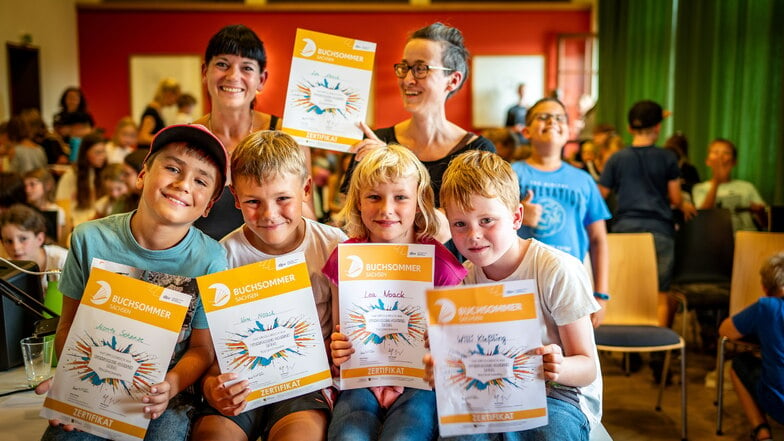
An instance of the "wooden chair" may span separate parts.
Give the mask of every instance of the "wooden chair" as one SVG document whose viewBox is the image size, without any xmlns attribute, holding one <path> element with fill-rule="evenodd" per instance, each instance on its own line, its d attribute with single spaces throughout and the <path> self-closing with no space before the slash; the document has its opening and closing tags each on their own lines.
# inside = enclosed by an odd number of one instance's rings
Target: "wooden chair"
<svg viewBox="0 0 784 441">
<path fill-rule="evenodd" d="M 627 353 L 634 352 L 651 352 L 666 351 L 664 364 L 656 406 L 657 411 L 661 411 L 661 402 L 670 364 L 672 350 L 680 350 L 682 439 L 687 440 L 685 344 L 683 338 L 671 329 L 658 326 L 657 308 L 658 302 L 658 285 L 656 259 L 653 237 L 651 233 L 609 233 L 608 238 L 610 260 L 609 291 L 612 296 L 603 324 L 594 332 L 598 350 Z"/>
<path fill-rule="evenodd" d="M 767 258 L 776 253 L 784 250 L 784 233 L 778 233 L 747 231 L 737 231 L 735 241 L 735 247 L 730 296 L 730 302 L 729 311 L 730 317 L 745 309 L 763 295 L 759 273 L 760 268 Z M 735 352 L 742 351 L 754 350 L 757 345 L 742 341 L 731 341 L 725 337 L 721 337 L 718 344 L 717 365 L 717 416 L 716 435 L 722 435 L 724 364 L 727 349 L 731 347 Z"/>
</svg>

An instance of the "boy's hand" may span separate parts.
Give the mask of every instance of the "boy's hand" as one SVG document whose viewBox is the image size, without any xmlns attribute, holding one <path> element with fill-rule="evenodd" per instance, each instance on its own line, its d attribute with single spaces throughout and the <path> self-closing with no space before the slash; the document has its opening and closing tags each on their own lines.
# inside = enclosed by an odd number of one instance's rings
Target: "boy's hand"
<svg viewBox="0 0 784 441">
<path fill-rule="evenodd" d="M 171 387 L 168 381 L 165 380 L 162 382 L 151 386 L 149 393 L 142 398 L 142 401 L 145 405 L 143 411 L 151 419 L 157 419 L 166 410 L 170 397 Z"/>
<path fill-rule="evenodd" d="M 561 372 L 561 365 L 564 359 L 561 346 L 555 344 L 551 344 L 546 346 L 542 346 L 533 350 L 528 354 L 537 355 L 542 355 L 544 375 L 544 380 L 557 381 Z"/>
<path fill-rule="evenodd" d="M 684 220 L 688 221 L 695 217 L 698 213 L 696 207 L 690 202 L 684 200 L 681 205 L 680 209 L 684 216 Z"/>
<path fill-rule="evenodd" d="M 237 373 L 226 373 L 215 376 L 208 376 L 204 381 L 202 385 L 204 395 L 210 405 L 224 415 L 229 416 L 234 416 L 238 415 L 243 411 L 247 404 L 246 399 L 250 392 L 249 381 L 245 380 L 236 383 L 229 386 L 227 383 L 237 379 Z"/>
<path fill-rule="evenodd" d="M 534 192 L 529 189 L 521 202 L 524 208 L 523 219 L 523 225 L 530 227 L 536 227 L 541 219 L 542 211 L 542 205 L 531 202 L 534 196 Z"/>
<path fill-rule="evenodd" d="M 423 356 L 423 361 L 425 369 L 423 379 L 429 384 L 431 388 L 435 388 L 434 379 L 434 364 L 431 353 L 428 353 Z"/>
<path fill-rule="evenodd" d="M 378 148 L 387 145 L 378 138 L 375 134 L 364 122 L 360 121 L 359 126 L 362 130 L 366 138 L 353 145 L 348 151 L 355 154 L 354 161 L 359 162 L 368 153 Z"/>
<path fill-rule="evenodd" d="M 340 333 L 339 324 L 336 327 L 336 332 L 332 332 L 330 347 L 333 363 L 335 366 L 339 366 L 348 360 L 354 352 L 353 345 L 345 334 Z"/>
</svg>

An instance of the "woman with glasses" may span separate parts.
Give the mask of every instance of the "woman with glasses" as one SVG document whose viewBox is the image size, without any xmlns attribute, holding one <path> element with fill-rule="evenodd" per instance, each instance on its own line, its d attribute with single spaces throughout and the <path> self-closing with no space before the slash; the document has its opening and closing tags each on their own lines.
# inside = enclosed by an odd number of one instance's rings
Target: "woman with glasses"
<svg viewBox="0 0 784 441">
<path fill-rule="evenodd" d="M 366 126 L 362 125 L 367 137 L 352 148 L 356 155 L 347 172 L 341 191 L 345 193 L 356 161 L 360 161 L 368 151 L 388 143 L 402 144 L 412 150 L 429 171 L 434 192 L 436 206 L 440 208 L 439 193 L 442 176 L 452 158 L 469 149 L 496 151 L 492 141 L 475 134 L 447 120 L 445 107 L 447 99 L 460 89 L 468 76 L 468 52 L 464 45 L 463 36 L 458 29 L 439 23 L 435 23 L 414 32 L 406 43 L 401 61 L 394 65 L 394 72 L 397 77 L 404 108 L 410 113 L 411 117 L 392 126 L 372 131 Z M 443 217 L 442 230 L 437 237 L 443 242 L 449 239 L 448 225 Z"/>
</svg>

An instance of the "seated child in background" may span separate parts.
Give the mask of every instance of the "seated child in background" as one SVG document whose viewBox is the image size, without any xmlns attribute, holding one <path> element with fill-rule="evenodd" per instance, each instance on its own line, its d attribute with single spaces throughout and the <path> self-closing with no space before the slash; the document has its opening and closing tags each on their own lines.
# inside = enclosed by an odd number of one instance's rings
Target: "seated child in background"
<svg viewBox="0 0 784 441">
<path fill-rule="evenodd" d="M 428 172 L 408 147 L 393 144 L 381 147 L 367 154 L 356 166 L 350 184 L 345 205 L 340 215 L 349 238 L 348 243 L 421 243 L 435 245 L 434 286 L 451 286 L 459 284 L 465 275 L 465 270 L 442 244 L 433 238 L 439 228 L 439 221 L 434 209 L 434 198 Z M 435 394 L 432 390 L 396 387 L 375 387 L 371 388 L 342 390 L 337 400 L 329 428 L 328 440 L 363 440 L 426 441 L 435 438 L 437 432 Z M 354 352 L 351 341 L 338 329 L 332 334 L 331 351 L 333 363 L 338 366 L 347 361 Z M 333 294 L 333 321 L 339 324 L 338 275 L 338 250 L 334 249 L 323 270 L 336 289 Z"/>
<path fill-rule="evenodd" d="M 167 127 L 156 135 L 137 184 L 143 190 L 139 209 L 135 212 L 111 216 L 79 225 L 74 231 L 59 287 L 63 295 L 63 311 L 58 326 L 55 342 L 56 354 L 60 357 L 89 275 L 93 258 L 99 258 L 134 267 L 186 278 L 191 278 L 227 269 L 227 263 L 224 250 L 218 243 L 191 226 L 196 218 L 206 215 L 221 192 L 227 178 L 228 154 L 219 140 L 201 125 L 176 125 Z M 139 407 L 151 420 L 145 440 L 184 440 L 188 434 L 195 397 L 187 391 L 213 363 L 214 352 L 201 299 L 196 293 L 187 293 L 194 296 L 164 382 L 151 385 L 149 393 L 142 398 Z M 42 441 L 84 439 L 82 432 L 63 432 L 73 430 L 72 426 L 61 427 L 56 419 L 51 421 Z M 36 389 L 37 393 L 44 393 L 50 384 L 46 381 Z"/>
<path fill-rule="evenodd" d="M 66 215 L 64 210 L 54 202 L 55 188 L 55 181 L 51 173 L 45 168 L 39 168 L 26 173 L 23 177 L 27 203 L 36 208 L 42 212 L 56 212 L 56 224 L 53 229 L 56 236 L 51 238 L 56 242 L 66 244 L 64 235 L 66 223 Z"/>
<path fill-rule="evenodd" d="M 784 325 L 784 252 L 779 252 L 768 259 L 760 270 L 762 286 L 765 296 L 739 313 L 724 320 L 719 329 L 719 334 L 733 340 L 754 337 L 759 340 L 761 359 L 750 352 L 743 353 L 733 359 L 731 374 L 733 386 L 746 415 L 754 428 L 752 432 L 752 439 L 761 440 L 772 439 L 771 429 L 764 414 L 769 415 L 780 424 L 784 424 Z"/>
<path fill-rule="evenodd" d="M 33 261 L 38 265 L 39 271 L 43 271 L 62 269 L 67 255 L 67 250 L 57 245 L 51 244 L 46 244 L 46 221 L 42 214 L 35 209 L 21 204 L 17 204 L 0 214 L 0 230 L 3 246 L 10 259 L 17 260 Z M 47 292 L 48 279 L 42 275 L 41 280 L 43 292 Z"/>
<path fill-rule="evenodd" d="M 174 119 L 174 124 L 187 124 L 194 121 L 193 112 L 196 105 L 196 98 L 192 95 L 187 93 L 183 93 L 178 96 L 176 104 L 177 106 L 177 113 Z"/>
<path fill-rule="evenodd" d="M 143 167 L 144 159 L 150 150 L 143 148 L 134 151 L 124 158 L 122 166 L 122 177 L 129 191 L 116 201 L 111 213 L 122 213 L 134 210 L 138 207 L 141 191 L 137 188 L 136 183 L 137 178 Z"/>
<path fill-rule="evenodd" d="M 103 186 L 103 196 L 98 199 L 95 203 L 96 219 L 104 217 L 113 214 L 113 210 L 115 205 L 129 190 L 123 175 L 124 171 L 123 165 L 115 163 L 109 164 L 101 171 L 101 183 Z"/>
<path fill-rule="evenodd" d="M 55 201 L 70 201 L 71 225 L 76 226 L 95 217 L 95 201 L 104 194 L 100 179 L 100 173 L 106 165 L 106 141 L 99 132 L 93 132 L 81 139 L 80 144 L 78 159 L 62 176 L 58 183 L 55 195 Z"/>
<path fill-rule="evenodd" d="M 115 128 L 111 141 L 107 143 L 106 147 L 107 155 L 107 161 L 109 164 L 122 163 L 126 156 L 135 150 L 137 142 L 138 130 L 137 126 L 132 117 L 126 116 L 119 120 Z"/>
<path fill-rule="evenodd" d="M 692 192 L 695 206 L 700 209 L 725 208 L 730 209 L 734 230 L 757 230 L 754 220 L 754 215 L 764 217 L 765 211 L 765 203 L 753 183 L 732 178 L 731 173 L 737 162 L 737 149 L 731 141 L 720 138 L 711 141 L 705 163 L 710 168 L 712 176 L 710 180 L 694 185 Z"/>
<path fill-rule="evenodd" d="M 590 317 L 599 307 L 593 297 L 589 277 L 582 262 L 572 256 L 533 239 L 522 239 L 517 236 L 523 217 L 517 177 L 508 163 L 493 153 L 471 150 L 453 159 L 445 173 L 441 189 L 441 198 L 457 249 L 468 259 L 466 284 L 472 284 L 531 279 L 535 280 L 539 297 L 538 303 L 543 345 L 531 353 L 543 356 L 544 379 L 547 385 L 549 425 L 517 433 L 514 439 L 533 440 L 588 440 L 591 426 L 599 422 L 601 415 L 601 377 Z M 426 378 L 433 383 L 433 369 L 432 358 L 426 354 Z M 472 440 L 490 439 L 492 434 L 485 436 L 466 437 Z"/>
<path fill-rule="evenodd" d="M 230 267 L 237 267 L 294 252 L 304 252 L 324 338 L 327 344 L 332 327 L 332 302 L 329 282 L 320 270 L 336 245 L 347 238 L 341 230 L 302 217 L 303 204 L 313 191 L 305 156 L 296 141 L 288 135 L 278 131 L 259 131 L 248 136 L 236 147 L 231 160 L 232 191 L 236 205 L 242 212 L 245 223 L 222 239 L 221 243 L 226 250 Z M 236 379 L 236 373 L 221 374 L 216 361 L 201 383 L 209 405 L 195 421 L 192 440 L 257 440 L 260 436 L 265 440 L 295 439 L 300 440 L 322 440 L 326 433 L 331 404 L 322 392 L 314 392 L 254 409 L 243 413 L 250 390 L 246 380 L 230 385 L 225 384 Z"/>
</svg>

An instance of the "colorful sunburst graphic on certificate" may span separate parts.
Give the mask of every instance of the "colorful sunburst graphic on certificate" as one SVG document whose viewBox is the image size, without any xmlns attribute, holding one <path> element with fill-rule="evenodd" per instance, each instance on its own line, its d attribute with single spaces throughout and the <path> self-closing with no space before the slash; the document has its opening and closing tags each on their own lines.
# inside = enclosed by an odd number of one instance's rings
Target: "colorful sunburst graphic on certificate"
<svg viewBox="0 0 784 441">
<path fill-rule="evenodd" d="M 259 321 L 255 321 L 255 326 L 242 333 L 237 333 L 226 341 L 227 355 L 231 369 L 242 367 L 252 369 L 263 366 L 267 366 L 276 360 L 284 360 L 292 354 L 302 355 L 301 349 L 314 346 L 316 337 L 313 325 L 301 319 L 290 318 L 283 324 L 276 318 L 271 326 L 266 326 Z"/>
<path fill-rule="evenodd" d="M 88 334 L 77 339 L 72 360 L 67 362 L 68 370 L 76 372 L 80 380 L 96 386 L 108 385 L 115 391 L 120 390 L 131 396 L 147 393 L 153 381 L 152 375 L 158 370 L 157 363 L 151 361 L 149 356 L 145 354 L 134 352 L 132 344 L 120 344 L 114 336 L 109 340 L 97 340 Z"/>
<path fill-rule="evenodd" d="M 295 101 L 296 105 L 305 108 L 307 112 L 312 112 L 318 115 L 327 114 L 339 115 L 345 118 L 354 113 L 359 111 L 358 105 L 361 99 L 359 94 L 347 87 L 342 87 L 341 83 L 337 82 L 330 84 L 326 78 L 318 82 L 314 83 L 308 81 L 304 81 L 297 84 L 297 97 Z"/>
<path fill-rule="evenodd" d="M 476 344 L 476 350 L 471 350 L 466 354 L 461 354 L 455 359 L 447 359 L 447 367 L 449 374 L 449 381 L 453 384 L 457 384 L 466 390 L 474 389 L 484 390 L 492 386 L 502 389 L 509 385 L 517 388 L 519 382 L 533 379 L 537 372 L 532 364 L 534 358 L 519 349 L 512 349 L 501 352 L 498 344 L 492 351 L 486 351 L 482 345 Z"/>
<path fill-rule="evenodd" d="M 414 341 L 423 341 L 426 328 L 425 316 L 419 308 L 411 305 L 400 307 L 398 301 L 387 307 L 380 298 L 377 303 L 365 307 L 354 305 L 354 309 L 349 312 L 349 338 L 353 341 L 359 340 L 364 344 L 381 344 L 387 341 L 397 343 L 404 342 L 412 345 Z"/>
</svg>

